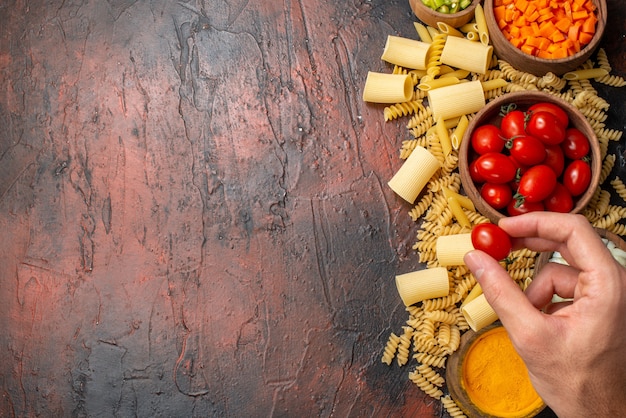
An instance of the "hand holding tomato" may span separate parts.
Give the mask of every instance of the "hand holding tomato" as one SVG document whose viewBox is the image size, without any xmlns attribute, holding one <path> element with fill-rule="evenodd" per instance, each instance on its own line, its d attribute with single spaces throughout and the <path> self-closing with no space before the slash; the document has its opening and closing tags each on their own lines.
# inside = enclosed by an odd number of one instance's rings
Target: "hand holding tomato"
<svg viewBox="0 0 626 418">
<path fill-rule="evenodd" d="M 469 252 L 464 260 L 481 286 L 485 296 L 506 329 L 515 348 L 528 367 L 529 375 L 535 389 L 548 406 L 559 416 L 626 416 L 626 392 L 623 387 L 626 380 L 626 334 L 623 321 L 626 316 L 626 269 L 618 264 L 587 220 L 579 215 L 534 212 L 503 219 L 497 224 L 513 238 L 514 248 L 528 248 L 535 251 L 559 251 L 571 266 L 550 263 L 541 270 L 524 293 L 497 261 L 480 250 Z M 554 294 L 573 301 L 555 304 L 551 302 Z"/>
</svg>

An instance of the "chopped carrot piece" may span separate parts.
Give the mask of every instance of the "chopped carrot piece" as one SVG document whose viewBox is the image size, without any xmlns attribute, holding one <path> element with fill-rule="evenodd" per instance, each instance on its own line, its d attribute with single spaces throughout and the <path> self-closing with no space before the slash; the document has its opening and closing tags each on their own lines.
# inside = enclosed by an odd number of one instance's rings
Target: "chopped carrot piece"
<svg viewBox="0 0 626 418">
<path fill-rule="evenodd" d="M 579 40 L 581 44 L 582 45 L 586 45 L 590 43 L 593 38 L 593 35 L 589 33 L 584 32 L 580 32 L 579 35 Z"/>
<path fill-rule="evenodd" d="M 579 38 L 578 37 L 580 30 L 581 25 L 577 23 L 576 23 L 569 27 L 568 34 L 568 38 L 573 41 L 574 41 Z"/>
<path fill-rule="evenodd" d="M 505 6 L 503 5 L 498 6 L 494 7 L 494 16 L 497 22 L 498 21 L 504 21 L 505 15 Z"/>
<path fill-rule="evenodd" d="M 524 13 L 528 5 L 528 0 L 515 0 L 515 6 L 520 12 Z"/>
<path fill-rule="evenodd" d="M 560 31 L 565 33 L 566 32 L 568 31 L 570 26 L 571 26 L 571 21 L 565 17 L 560 19 L 555 23 L 555 25 Z"/>
<path fill-rule="evenodd" d="M 597 21 L 597 17 L 593 14 L 591 14 L 583 23 L 581 28 L 582 32 L 589 33 L 595 33 L 595 28 Z"/>
</svg>

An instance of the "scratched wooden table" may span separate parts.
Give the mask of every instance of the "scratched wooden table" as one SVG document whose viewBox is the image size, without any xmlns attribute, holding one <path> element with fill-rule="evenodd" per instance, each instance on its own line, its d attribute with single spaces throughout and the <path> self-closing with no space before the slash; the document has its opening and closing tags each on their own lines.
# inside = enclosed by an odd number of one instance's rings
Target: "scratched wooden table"
<svg viewBox="0 0 626 418">
<path fill-rule="evenodd" d="M 387 35 L 415 36 L 408 1 L 202 1 L 45 1 L 0 2 L 0 416 L 371 416 L 426 417 L 443 415 L 439 403 L 425 396 L 407 377 L 407 370 L 381 364 L 380 355 L 390 331 L 397 331 L 407 317 L 394 285 L 394 275 L 420 267 L 412 247 L 416 226 L 407 215 L 408 208 L 385 184 L 402 163 L 397 154 L 402 140 L 409 138 L 403 123 L 384 123 L 380 106 L 364 104 L 360 96 L 367 72 L 390 70 L 379 58 Z M 616 74 L 626 75 L 624 2 L 609 0 L 609 30 L 604 42 Z M 624 130 L 623 92 L 606 91 L 612 105 L 608 126 Z"/>
</svg>

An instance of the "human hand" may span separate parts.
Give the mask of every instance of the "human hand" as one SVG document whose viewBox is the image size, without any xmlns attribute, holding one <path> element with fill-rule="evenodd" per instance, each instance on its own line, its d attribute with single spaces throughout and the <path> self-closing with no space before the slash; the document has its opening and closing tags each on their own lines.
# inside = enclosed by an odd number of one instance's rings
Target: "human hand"
<svg viewBox="0 0 626 418">
<path fill-rule="evenodd" d="M 472 251 L 465 256 L 465 261 L 480 284 L 487 300 L 498 315 L 518 353 L 527 365 L 530 378 L 537 392 L 556 414 L 563 417 L 626 416 L 626 269 L 618 264 L 587 220 L 579 215 L 561 214 L 546 212 L 533 212 L 528 214 L 503 219 L 498 223 L 513 239 L 515 248 L 525 247 L 537 251 L 558 251 L 571 266 L 549 263 L 543 268 L 524 293 L 495 259 L 480 251 Z M 565 298 L 574 298 L 571 302 L 551 303 L 553 293 Z"/>
</svg>

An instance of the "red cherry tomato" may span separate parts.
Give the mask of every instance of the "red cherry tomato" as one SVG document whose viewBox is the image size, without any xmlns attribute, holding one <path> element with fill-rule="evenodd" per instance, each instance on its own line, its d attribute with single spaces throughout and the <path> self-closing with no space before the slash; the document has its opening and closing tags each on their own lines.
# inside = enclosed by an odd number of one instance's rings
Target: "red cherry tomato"
<svg viewBox="0 0 626 418">
<path fill-rule="evenodd" d="M 554 212 L 567 213 L 573 209 L 574 205 L 573 199 L 571 194 L 565 186 L 561 183 L 557 183 L 551 195 L 546 198 L 544 202 L 545 208 L 546 210 Z"/>
<path fill-rule="evenodd" d="M 575 128 L 568 128 L 566 131 L 566 135 L 564 141 L 560 145 L 566 157 L 572 160 L 581 159 L 589 153 L 590 149 L 590 143 L 586 136 L 579 130 Z"/>
<path fill-rule="evenodd" d="M 513 194 L 511 189 L 508 184 L 504 184 L 484 183 L 480 190 L 480 193 L 483 199 L 492 207 L 499 210 L 505 208 L 511 200 Z"/>
<path fill-rule="evenodd" d="M 500 130 L 497 126 L 490 124 L 483 125 L 475 129 L 471 137 L 471 144 L 473 149 L 480 155 L 490 152 L 500 152 L 504 148 L 505 142 L 501 135 L 502 135 Z"/>
<path fill-rule="evenodd" d="M 501 131 L 505 138 L 509 139 L 517 136 L 525 134 L 525 129 L 526 117 L 523 111 L 517 110 L 512 110 L 505 114 L 502 119 L 500 127 Z"/>
<path fill-rule="evenodd" d="M 497 183 L 507 183 L 511 181 L 515 178 L 516 168 L 510 158 L 504 154 L 491 152 L 491 153 L 483 154 L 476 159 L 476 168 L 479 174 L 486 182 Z"/>
<path fill-rule="evenodd" d="M 581 195 L 587 190 L 590 184 L 592 175 L 590 165 L 583 160 L 573 160 L 567 167 L 563 175 L 563 184 L 574 197 Z"/>
<path fill-rule="evenodd" d="M 559 106 L 553 103 L 545 102 L 541 102 L 533 105 L 529 107 L 528 112 L 529 113 L 544 111 L 554 114 L 563 126 L 568 126 L 569 122 L 569 118 L 566 112 Z"/>
<path fill-rule="evenodd" d="M 470 176 L 474 183 L 480 184 L 485 182 L 485 180 L 479 172 L 478 173 L 477 167 L 476 160 L 473 160 L 468 167 Z"/>
<path fill-rule="evenodd" d="M 471 233 L 471 240 L 474 248 L 485 252 L 497 260 L 501 260 L 507 257 L 512 249 L 511 238 L 505 231 L 496 225 L 491 223 L 483 223 L 473 226 Z"/>
<path fill-rule="evenodd" d="M 561 124 L 554 114 L 544 111 L 538 111 L 531 114 L 526 127 L 526 132 L 540 140 L 546 144 L 551 145 L 559 144 L 565 139 L 565 134 L 566 126 Z"/>
<path fill-rule="evenodd" d="M 522 175 L 515 199 L 521 202 L 530 202 L 530 203 L 543 201 L 545 199 L 552 193 L 557 182 L 557 178 L 553 170 L 546 165 L 537 165 L 530 168 Z"/>
<path fill-rule="evenodd" d="M 543 162 L 543 164 L 548 165 L 555 173 L 557 177 L 560 177 L 563 172 L 565 165 L 565 160 L 562 148 L 558 145 L 545 145 L 546 153 L 546 157 Z"/>
<path fill-rule="evenodd" d="M 546 156 L 546 150 L 543 142 L 531 136 L 526 135 L 522 135 L 514 138 L 507 144 L 507 148 L 509 148 L 511 156 L 522 165 L 531 166 L 536 165 L 543 162 Z"/>
<path fill-rule="evenodd" d="M 545 209 L 543 202 L 533 202 L 535 203 L 527 202 L 523 202 L 518 205 L 516 200 L 512 199 L 507 206 L 506 210 L 509 216 L 516 216 L 527 213 L 535 211 L 544 211 Z"/>
</svg>

